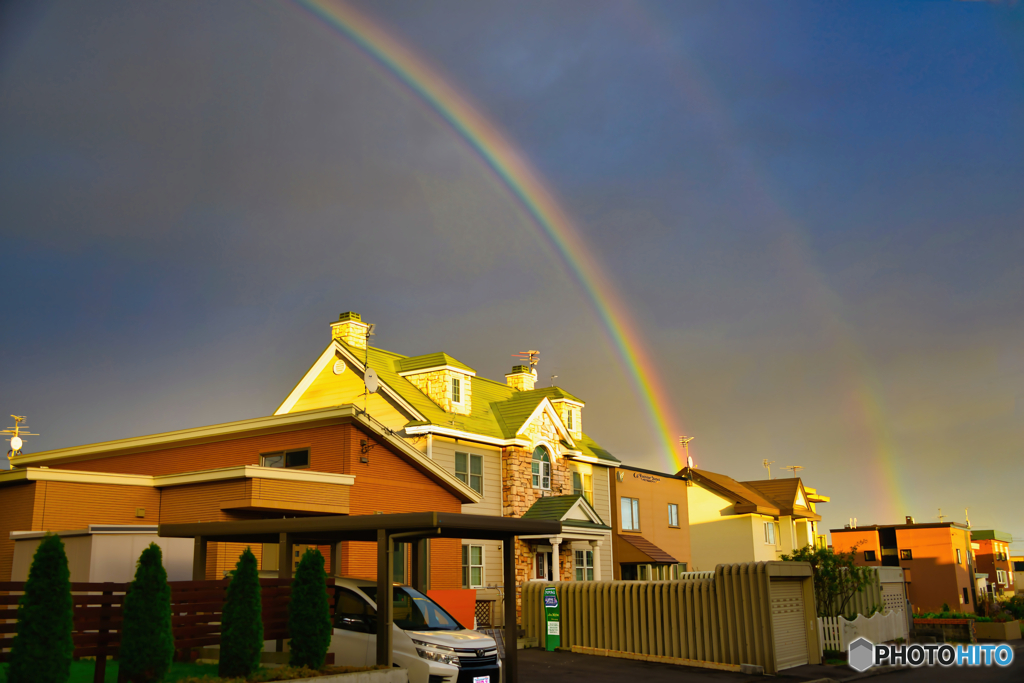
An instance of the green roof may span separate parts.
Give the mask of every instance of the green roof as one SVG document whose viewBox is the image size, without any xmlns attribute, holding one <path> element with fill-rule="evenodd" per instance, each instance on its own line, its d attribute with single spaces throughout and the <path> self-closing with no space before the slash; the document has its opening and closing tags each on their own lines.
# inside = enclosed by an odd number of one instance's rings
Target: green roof
<svg viewBox="0 0 1024 683">
<path fill-rule="evenodd" d="M 549 387 L 520 392 L 503 383 L 477 376 L 472 379 L 472 400 L 471 415 L 450 414 L 436 404 L 410 382 L 399 374 L 410 370 L 449 365 L 474 372 L 470 367 L 443 353 L 407 357 L 378 348 L 358 349 L 341 343 L 359 360 L 367 359 L 369 367 L 377 371 L 379 378 L 426 419 L 411 421 L 407 426 L 433 425 L 452 428 L 495 439 L 512 439 L 544 398 L 551 400 L 563 398 L 582 403 L 580 399 L 558 387 Z M 614 463 L 620 462 L 585 434 L 580 439 L 574 439 L 577 448 L 583 455 Z"/>
<path fill-rule="evenodd" d="M 402 373 L 438 367 L 449 366 L 475 373 L 475 370 L 446 354 L 441 352 L 412 357 L 404 357 L 400 358 L 395 361 L 395 370 Z"/>
<path fill-rule="evenodd" d="M 1005 532 L 994 530 L 971 530 L 971 540 L 996 540 L 1008 543 L 1011 543 L 1013 539 L 1011 534 Z"/>
<path fill-rule="evenodd" d="M 549 496 L 540 498 L 522 515 L 522 519 L 530 519 L 552 521 L 558 521 L 571 526 L 589 528 L 610 529 L 602 523 L 599 524 L 582 520 L 563 520 L 563 518 L 582 496 L 578 495 L 563 495 L 559 496 Z M 598 519 L 601 519 L 592 506 L 583 499 L 585 504 Z"/>
</svg>

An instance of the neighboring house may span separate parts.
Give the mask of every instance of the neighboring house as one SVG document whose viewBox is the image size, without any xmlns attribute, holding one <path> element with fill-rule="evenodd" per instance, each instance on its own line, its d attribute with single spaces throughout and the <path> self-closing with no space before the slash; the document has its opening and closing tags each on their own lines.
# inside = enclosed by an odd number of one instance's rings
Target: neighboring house
<svg viewBox="0 0 1024 683">
<path fill-rule="evenodd" d="M 818 539 L 817 524 L 821 519 L 814 506 L 830 500 L 813 489 L 805 488 L 800 478 L 784 478 L 759 481 L 739 482 L 725 475 L 703 470 L 685 468 L 679 474 L 693 482 L 687 494 L 691 565 L 691 570 L 698 571 L 712 570 L 718 564 L 776 560 L 805 546 L 814 546 Z"/>
<path fill-rule="evenodd" d="M 992 597 L 1011 596 L 1015 594 L 1014 568 L 1011 562 L 1009 554 L 1009 546 L 1012 541 L 1012 534 L 995 530 L 975 530 L 971 529 L 971 537 L 975 558 L 977 571 L 987 574 L 988 592 Z"/>
<path fill-rule="evenodd" d="M 908 589 L 909 599 L 917 612 L 940 611 L 944 603 L 955 611 L 974 612 L 977 598 L 974 567 L 971 550 L 971 530 L 963 524 L 951 522 L 917 524 L 908 516 L 906 524 L 862 526 L 831 530 L 833 548 L 838 552 L 849 552 L 856 549 L 856 563 L 862 566 L 903 567 Z"/>
<path fill-rule="evenodd" d="M 1011 556 L 1010 559 L 1012 571 L 1015 575 L 1017 574 L 1024 573 L 1024 556 Z M 1014 581 L 1015 593 L 1019 594 L 1024 592 L 1024 582 L 1018 581 Z"/>
<path fill-rule="evenodd" d="M 630 580 L 656 580 L 677 579 L 680 573 L 688 571 L 690 559 L 690 543 L 687 500 L 688 481 L 681 474 L 669 474 L 621 465 L 615 471 L 612 480 L 612 525 L 615 531 L 613 542 L 615 563 L 614 578 Z"/>
<path fill-rule="evenodd" d="M 10 580 L 14 553 L 13 532 L 85 530 L 102 527 L 105 534 L 134 532 L 134 527 L 165 523 L 210 522 L 332 514 L 362 514 L 431 511 L 459 512 L 464 504 L 479 503 L 481 494 L 419 451 L 349 405 L 296 414 L 272 416 L 18 456 L 13 457 L 13 469 L 0 474 L 0 581 Z M 430 587 L 454 589 L 460 587 L 459 543 L 458 539 L 430 539 Z M 322 548 L 330 572 L 373 578 L 376 565 L 375 544 L 358 544 L 345 547 L 340 556 L 329 547 Z M 207 551 L 207 578 L 220 578 L 234 567 L 244 544 L 210 542 Z M 277 545 L 267 544 L 253 548 L 263 570 L 277 570 Z M 395 579 L 404 579 L 406 566 L 399 558 Z M 93 559 L 109 564 L 119 558 L 101 558 L 93 551 Z"/>
<path fill-rule="evenodd" d="M 590 521 L 591 527 L 568 524 L 560 537 L 520 539 L 516 554 L 517 582 L 535 579 L 572 580 L 577 577 L 612 576 L 610 471 L 620 463 L 583 431 L 585 401 L 558 387 L 536 388 L 536 371 L 524 365 L 514 366 L 503 384 L 480 376 L 466 364 L 442 352 L 410 357 L 367 346 L 369 327 L 358 314 L 348 312 L 331 325 L 331 341 L 275 413 L 281 415 L 346 404 L 356 405 L 376 422 L 471 487 L 481 500 L 463 505 L 464 513 L 524 517 L 543 497 L 584 497 L 586 505 L 569 505 L 564 512 L 577 522 Z M 465 587 L 482 589 L 478 597 L 496 599 L 503 579 L 498 542 L 465 539 L 461 559 Z M 368 396 L 363 382 L 367 367 L 375 372 L 380 387 Z M 553 514 L 546 506 L 532 514 Z"/>
</svg>

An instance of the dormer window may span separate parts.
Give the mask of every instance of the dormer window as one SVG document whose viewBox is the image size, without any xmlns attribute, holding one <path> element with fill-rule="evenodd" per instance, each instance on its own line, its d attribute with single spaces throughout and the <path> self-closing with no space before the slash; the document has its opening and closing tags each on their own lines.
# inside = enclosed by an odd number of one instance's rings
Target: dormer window
<svg viewBox="0 0 1024 683">
<path fill-rule="evenodd" d="M 451 380 L 452 386 L 452 402 L 458 404 L 462 404 L 461 391 L 461 379 L 457 377 L 453 377 Z"/>
</svg>

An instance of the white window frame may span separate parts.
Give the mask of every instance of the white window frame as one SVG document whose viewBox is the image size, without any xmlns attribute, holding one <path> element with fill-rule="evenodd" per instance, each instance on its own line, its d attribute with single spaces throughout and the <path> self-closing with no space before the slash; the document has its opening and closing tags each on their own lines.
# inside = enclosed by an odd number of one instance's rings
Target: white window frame
<svg viewBox="0 0 1024 683">
<path fill-rule="evenodd" d="M 574 577 L 576 581 L 594 581 L 594 562 L 592 550 L 574 550 Z"/>
<path fill-rule="evenodd" d="M 261 466 L 285 469 L 309 469 L 311 466 L 311 449 L 308 447 L 296 448 L 286 449 L 279 451 L 264 453 L 260 454 L 260 462 Z M 306 454 L 306 464 L 288 467 L 287 463 L 287 456 L 294 453 L 303 452 L 304 450 Z M 267 464 L 268 458 L 277 458 L 280 457 L 281 465 L 275 465 Z"/>
<path fill-rule="evenodd" d="M 463 402 L 462 380 L 460 377 L 452 376 L 451 381 L 452 403 L 460 406 Z"/>
<path fill-rule="evenodd" d="M 455 454 L 455 473 L 457 478 L 478 493 L 484 495 L 483 455 L 466 452 L 457 451 Z M 459 456 L 466 456 L 466 470 L 460 472 L 459 465 Z M 480 464 L 480 470 L 479 474 L 474 474 L 471 469 L 475 458 Z M 479 477 L 479 489 L 472 485 L 474 477 Z"/>
<path fill-rule="evenodd" d="M 620 514 L 621 512 L 620 526 L 623 531 L 640 531 L 639 510 L 639 498 L 620 497 Z M 627 521 L 631 524 L 627 527 Z"/>
<path fill-rule="evenodd" d="M 668 503 L 668 512 L 669 526 L 673 528 L 679 528 L 678 504 L 674 503 Z"/>
<path fill-rule="evenodd" d="M 1005 570 L 997 569 L 996 571 L 997 579 L 997 583 L 1001 585 L 1006 585 L 1006 574 Z"/>
<path fill-rule="evenodd" d="M 593 478 L 591 474 L 587 474 L 578 470 L 573 470 L 572 474 L 573 484 L 573 495 L 581 495 L 593 506 Z M 576 485 L 577 477 L 581 485 L 578 488 Z M 576 494 L 578 490 L 580 493 Z"/>
<path fill-rule="evenodd" d="M 957 564 L 963 564 L 961 548 L 955 548 L 956 552 Z"/>
<path fill-rule="evenodd" d="M 484 546 L 467 544 L 462 546 L 462 554 L 463 588 L 481 588 L 485 585 L 484 572 Z M 472 553 L 474 548 L 478 548 L 480 551 L 480 564 L 473 564 L 472 559 Z M 479 583 L 472 582 L 472 570 L 479 567 Z"/>
<path fill-rule="evenodd" d="M 765 544 L 773 546 L 777 545 L 774 521 L 764 522 L 764 528 Z"/>
<path fill-rule="evenodd" d="M 551 486 L 551 450 L 542 446 L 538 446 L 537 448 L 543 447 L 548 459 L 546 460 L 539 460 L 531 456 L 531 482 L 533 488 L 541 490 L 550 490 Z M 535 447 L 534 452 L 537 452 Z"/>
</svg>

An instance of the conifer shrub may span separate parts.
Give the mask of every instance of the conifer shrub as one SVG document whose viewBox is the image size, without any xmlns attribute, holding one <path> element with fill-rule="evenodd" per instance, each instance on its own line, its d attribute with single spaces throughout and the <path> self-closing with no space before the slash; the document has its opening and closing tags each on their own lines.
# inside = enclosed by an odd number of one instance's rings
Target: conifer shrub
<svg viewBox="0 0 1024 683">
<path fill-rule="evenodd" d="M 120 647 L 120 681 L 134 683 L 155 683 L 163 680 L 173 660 L 174 646 L 171 618 L 171 593 L 162 561 L 162 549 L 152 542 L 142 553 L 137 564 L 137 570 L 124 601 L 124 614 Z"/>
<path fill-rule="evenodd" d="M 35 553 L 23 594 L 19 600 L 17 616 L 17 632 L 12 644 L 7 674 L 7 683 L 66 683 L 69 677 L 74 647 L 72 638 L 73 614 L 69 568 L 64 546 L 59 536 L 46 535 Z"/>
<path fill-rule="evenodd" d="M 227 590 L 226 602 L 222 617 L 222 627 L 221 648 L 218 673 L 222 678 L 247 677 L 259 669 L 263 642 L 261 587 L 259 581 L 257 560 L 248 546 L 240 557 L 233 572 Z"/>
<path fill-rule="evenodd" d="M 312 669 L 319 669 L 323 666 L 330 643 L 332 631 L 326 587 L 325 561 L 321 553 L 316 548 L 308 548 L 301 559 L 292 583 L 289 611 L 289 631 L 291 638 L 290 665 L 294 667 L 306 666 Z"/>
</svg>

